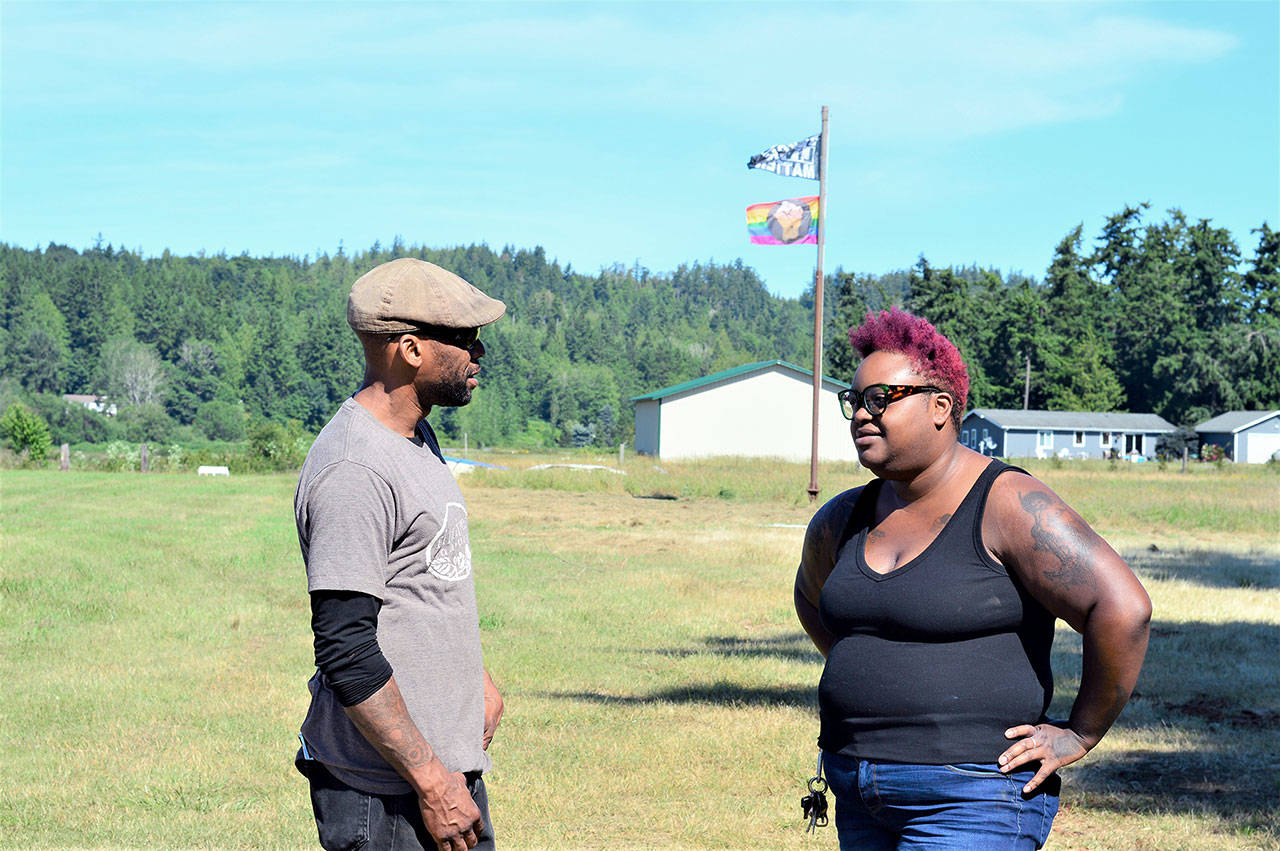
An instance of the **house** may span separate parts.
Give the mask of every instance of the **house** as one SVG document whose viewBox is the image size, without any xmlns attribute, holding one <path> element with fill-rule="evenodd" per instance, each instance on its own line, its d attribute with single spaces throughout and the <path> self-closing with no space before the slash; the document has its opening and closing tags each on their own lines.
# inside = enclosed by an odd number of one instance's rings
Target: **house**
<svg viewBox="0 0 1280 851">
<path fill-rule="evenodd" d="M 636 405 L 635 451 L 669 460 L 717 456 L 777 457 L 797 461 L 808 461 L 811 451 L 813 388 L 813 372 L 780 360 L 747 364 L 632 398 Z M 843 417 L 836 394 L 848 385 L 824 379 L 820 390 L 818 455 L 821 460 L 857 461 L 848 421 Z"/>
<path fill-rule="evenodd" d="M 1175 432 L 1174 426 L 1156 414 L 1104 412 L 1066 412 L 1037 410 L 973 409 L 962 420 L 960 438 L 962 444 L 986 455 L 1002 457 L 1038 457 L 1105 458 L 1113 454 L 1136 459 L 1154 458 L 1159 437 Z"/>
<path fill-rule="evenodd" d="M 88 394 L 63 394 L 61 399 L 72 404 L 78 404 L 92 411 L 110 416 L 115 416 L 117 412 L 116 404 L 110 402 L 106 397 Z"/>
<path fill-rule="evenodd" d="M 1235 411 L 1227 412 L 1196 425 L 1195 429 L 1201 441 L 1201 445 L 1212 444 L 1222 446 L 1230 459 L 1250 463 L 1263 463 L 1271 459 L 1280 449 L 1280 410 L 1264 411 Z"/>
</svg>

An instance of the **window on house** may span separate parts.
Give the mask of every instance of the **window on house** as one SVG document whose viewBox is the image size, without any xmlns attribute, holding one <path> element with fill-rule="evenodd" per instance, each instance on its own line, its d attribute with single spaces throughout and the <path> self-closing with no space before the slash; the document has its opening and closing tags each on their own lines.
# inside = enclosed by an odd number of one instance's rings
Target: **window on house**
<svg viewBox="0 0 1280 851">
<path fill-rule="evenodd" d="M 1105 431 L 1100 434 L 1101 446 L 1103 448 L 1110 448 L 1113 444 L 1113 433 Z"/>
<path fill-rule="evenodd" d="M 1037 431 L 1037 444 L 1039 448 L 1048 449 L 1052 449 L 1053 445 L 1053 431 Z"/>
<path fill-rule="evenodd" d="M 1073 435 L 1073 445 L 1077 447 L 1081 447 L 1085 445 L 1085 433 L 1082 431 L 1075 431 Z"/>
</svg>

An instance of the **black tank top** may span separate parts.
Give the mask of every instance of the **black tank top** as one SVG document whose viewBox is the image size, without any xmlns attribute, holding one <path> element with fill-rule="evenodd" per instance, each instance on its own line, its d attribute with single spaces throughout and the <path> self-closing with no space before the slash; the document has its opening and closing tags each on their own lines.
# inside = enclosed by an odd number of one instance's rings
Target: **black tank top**
<svg viewBox="0 0 1280 851">
<path fill-rule="evenodd" d="M 819 609 L 823 624 L 834 637 L 819 686 L 822 749 L 855 758 L 920 764 L 991 763 L 1010 745 L 1002 733 L 1011 725 L 1043 722 L 1054 689 L 1049 658 L 1055 619 L 984 549 L 981 517 L 994 478 L 1013 467 L 992 460 L 934 541 L 918 556 L 889 573 L 880 575 L 866 566 L 864 549 L 882 479 L 867 484 L 855 506 L 833 569 L 822 590 Z"/>
</svg>

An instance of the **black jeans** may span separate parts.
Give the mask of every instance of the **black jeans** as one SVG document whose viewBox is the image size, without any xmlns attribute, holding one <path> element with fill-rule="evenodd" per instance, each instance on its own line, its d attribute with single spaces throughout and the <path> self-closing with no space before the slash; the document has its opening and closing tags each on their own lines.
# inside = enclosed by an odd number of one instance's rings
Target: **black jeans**
<svg viewBox="0 0 1280 851">
<path fill-rule="evenodd" d="M 359 791 L 339 781 L 319 761 L 303 759 L 300 754 L 295 764 L 308 781 L 321 847 L 327 851 L 357 851 L 363 849 L 386 851 L 436 851 L 437 845 L 424 826 L 416 795 L 412 792 L 399 795 L 376 795 Z M 467 774 L 467 786 L 480 812 L 483 828 L 475 851 L 492 851 L 495 847 L 485 788 L 481 775 Z"/>
</svg>

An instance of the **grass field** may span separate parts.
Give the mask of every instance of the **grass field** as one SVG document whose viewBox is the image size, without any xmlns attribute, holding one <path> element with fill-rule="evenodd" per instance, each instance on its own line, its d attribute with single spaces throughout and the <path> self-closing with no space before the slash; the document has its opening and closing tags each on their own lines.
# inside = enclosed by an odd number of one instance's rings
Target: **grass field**
<svg viewBox="0 0 1280 851">
<path fill-rule="evenodd" d="M 624 476 L 604 471 L 527 469 L 541 461 L 618 465 L 616 458 L 481 455 L 508 470 L 472 472 L 461 479 L 469 502 L 486 659 L 507 699 L 507 715 L 494 743 L 490 793 L 503 848 L 756 848 L 768 845 L 835 848 L 834 828 L 805 837 L 797 803 L 815 760 L 817 657 L 795 622 L 789 595 L 804 522 L 810 517 L 807 466 L 736 461 L 681 466 L 627 458 Z M 0 675 L 9 692 L 0 706 L 0 848 L 295 848 L 315 845 L 304 781 L 290 765 L 312 665 L 303 577 L 291 515 L 293 476 L 234 477 L 0 471 Z M 1134 564 L 1156 603 L 1152 645 L 1137 696 L 1101 747 L 1067 772 L 1063 804 L 1050 849 L 1280 849 L 1280 476 L 1266 468 L 1199 468 L 1191 475 L 1144 466 L 1044 465 L 1033 469 L 1085 515 Z M 1059 712 L 1068 704 L 1076 682 L 1079 641 L 1063 630 L 1055 647 Z M 830 466 L 820 472 L 824 498 L 867 479 L 855 466 Z"/>
</svg>

